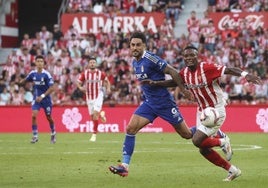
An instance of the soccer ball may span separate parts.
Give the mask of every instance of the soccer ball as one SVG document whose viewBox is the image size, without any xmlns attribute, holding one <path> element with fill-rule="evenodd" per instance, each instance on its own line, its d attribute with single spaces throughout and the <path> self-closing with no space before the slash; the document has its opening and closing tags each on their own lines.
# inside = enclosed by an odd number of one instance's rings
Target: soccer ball
<svg viewBox="0 0 268 188">
<path fill-rule="evenodd" d="M 200 120 L 203 125 L 207 127 L 213 127 L 217 125 L 218 124 L 216 124 L 219 119 L 219 113 L 215 108 L 211 107 L 208 107 L 206 108 L 202 111 L 200 116 Z"/>
</svg>

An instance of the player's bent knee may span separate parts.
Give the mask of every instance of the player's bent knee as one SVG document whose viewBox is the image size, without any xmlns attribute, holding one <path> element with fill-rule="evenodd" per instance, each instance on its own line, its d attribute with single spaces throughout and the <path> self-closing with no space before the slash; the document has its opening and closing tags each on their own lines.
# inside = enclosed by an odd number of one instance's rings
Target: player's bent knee
<svg viewBox="0 0 268 188">
<path fill-rule="evenodd" d="M 139 130 L 135 128 L 129 127 L 126 128 L 126 133 L 128 134 L 135 135 Z"/>
<path fill-rule="evenodd" d="M 182 138 L 187 139 L 191 139 L 192 138 L 192 134 L 190 133 L 182 133 L 184 134 L 180 134 Z"/>
<path fill-rule="evenodd" d="M 192 143 L 197 147 L 199 148 L 201 144 L 201 142 L 197 139 L 194 137 L 192 139 Z"/>
</svg>

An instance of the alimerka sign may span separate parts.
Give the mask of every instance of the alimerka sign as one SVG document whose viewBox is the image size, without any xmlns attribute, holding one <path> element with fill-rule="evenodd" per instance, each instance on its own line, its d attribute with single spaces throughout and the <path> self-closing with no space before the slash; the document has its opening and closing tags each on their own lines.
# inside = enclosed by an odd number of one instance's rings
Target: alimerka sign
<svg viewBox="0 0 268 188">
<path fill-rule="evenodd" d="M 268 23 L 267 21 L 268 13 L 264 12 L 259 13 L 251 12 L 248 13 L 244 12 L 242 13 L 210 13 L 209 16 L 214 21 L 214 25 L 215 25 L 218 31 L 220 31 L 224 30 L 224 27 L 227 23 L 229 27 L 229 29 L 232 29 L 237 26 L 239 27 L 243 24 L 245 23 L 247 27 L 253 30 L 255 30 L 259 27 L 268 28 Z"/>
<path fill-rule="evenodd" d="M 157 32 L 157 26 L 160 26 L 163 22 L 165 15 L 161 13 L 147 13 L 137 14 L 139 13 L 133 14 L 120 14 L 113 17 L 109 17 L 104 14 L 79 14 L 63 14 L 61 18 L 62 30 L 64 33 L 68 30 L 69 26 L 73 25 L 78 30 L 80 34 L 94 33 L 98 33 L 101 26 L 104 32 L 111 32 L 112 28 L 115 33 L 118 33 L 118 28 L 120 28 L 122 32 L 127 33 L 132 32 L 137 29 L 143 31 L 145 30 L 145 27 L 154 32 Z"/>
</svg>

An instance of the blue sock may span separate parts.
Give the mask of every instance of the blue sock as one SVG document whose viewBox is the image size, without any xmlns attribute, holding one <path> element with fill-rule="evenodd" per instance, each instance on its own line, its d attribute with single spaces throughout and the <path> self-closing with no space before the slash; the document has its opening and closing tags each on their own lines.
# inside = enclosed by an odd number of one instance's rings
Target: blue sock
<svg viewBox="0 0 268 188">
<path fill-rule="evenodd" d="M 33 136 L 37 136 L 36 137 L 38 136 L 38 132 L 37 125 L 32 125 L 32 130 Z"/>
<path fill-rule="evenodd" d="M 50 124 L 51 133 L 53 134 L 55 132 L 55 128 L 54 124 Z"/>
<path fill-rule="evenodd" d="M 194 135 L 196 131 L 196 126 L 191 127 L 190 129 L 192 133 L 192 135 Z"/>
<path fill-rule="evenodd" d="M 123 158 L 122 163 L 129 164 L 131 159 L 131 157 L 133 153 L 135 145 L 135 135 L 132 135 L 126 134 L 124 143 L 123 148 Z"/>
</svg>

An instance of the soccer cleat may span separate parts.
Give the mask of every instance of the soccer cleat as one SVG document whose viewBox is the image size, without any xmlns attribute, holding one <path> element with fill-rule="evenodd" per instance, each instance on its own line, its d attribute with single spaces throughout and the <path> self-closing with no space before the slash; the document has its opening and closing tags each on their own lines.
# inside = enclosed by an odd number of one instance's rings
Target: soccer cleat
<svg viewBox="0 0 268 188">
<path fill-rule="evenodd" d="M 225 144 L 221 147 L 223 152 L 225 155 L 226 160 L 230 161 L 232 157 L 233 153 L 230 142 L 230 139 L 226 134 L 224 140 L 225 138 Z"/>
<path fill-rule="evenodd" d="M 235 168 L 235 170 L 233 172 L 231 171 L 228 172 L 228 174 L 227 178 L 223 179 L 223 181 L 231 181 L 240 176 L 241 176 L 242 173 L 240 169 L 239 168 Z"/>
<path fill-rule="evenodd" d="M 52 135 L 51 133 L 51 137 L 50 142 L 51 144 L 55 144 L 56 142 L 56 133 L 55 131 Z"/>
<path fill-rule="evenodd" d="M 34 143 L 38 142 L 38 137 L 37 136 L 33 136 L 30 142 L 30 143 Z"/>
<path fill-rule="evenodd" d="M 100 114 L 100 118 L 103 123 L 105 123 L 107 119 L 106 119 L 105 115 L 105 111 L 101 111 Z"/>
<path fill-rule="evenodd" d="M 113 174 L 116 174 L 120 176 L 124 177 L 128 176 L 128 169 L 122 165 L 121 164 L 117 166 L 110 166 L 109 169 Z"/>
<path fill-rule="evenodd" d="M 92 134 L 91 138 L 90 139 L 91 142 L 95 142 L 96 140 L 96 134 Z"/>
</svg>

